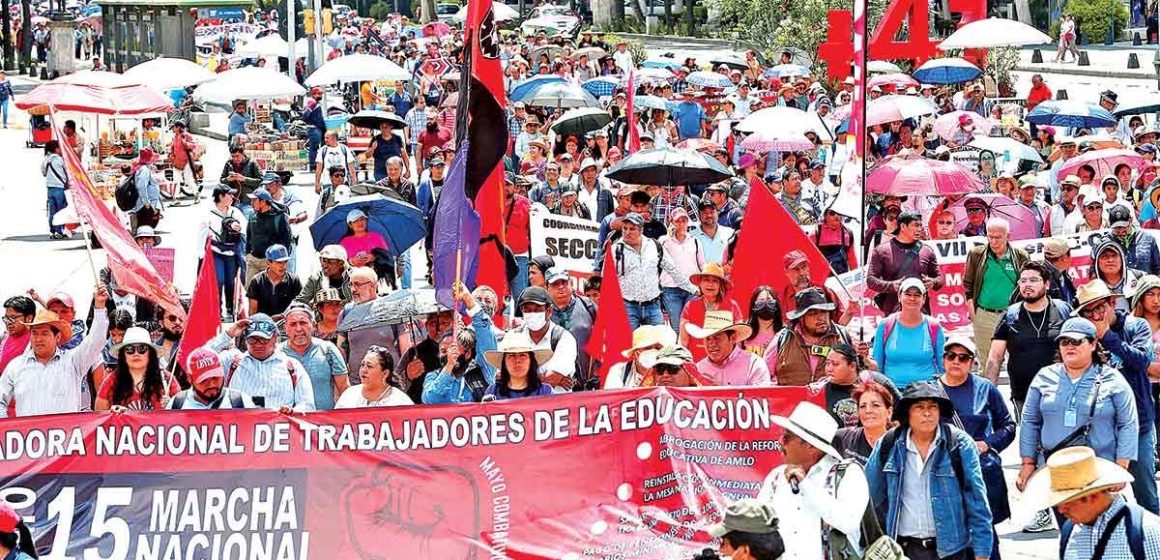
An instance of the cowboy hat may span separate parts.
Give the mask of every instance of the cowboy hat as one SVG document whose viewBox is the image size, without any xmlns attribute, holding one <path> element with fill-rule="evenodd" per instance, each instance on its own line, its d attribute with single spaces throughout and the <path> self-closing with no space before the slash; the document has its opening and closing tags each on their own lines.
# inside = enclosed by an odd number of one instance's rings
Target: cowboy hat
<svg viewBox="0 0 1160 560">
<path fill-rule="evenodd" d="M 61 334 L 64 340 L 72 339 L 72 327 L 68 322 L 60 319 L 57 313 L 44 309 L 37 311 L 32 322 L 27 323 L 21 322 L 24 326 L 30 329 L 37 326 L 47 325 L 51 327 Z"/>
<path fill-rule="evenodd" d="M 922 400 L 933 400 L 939 405 L 940 415 L 943 419 L 950 419 L 954 414 L 953 404 L 947 396 L 942 388 L 933 382 L 921 381 L 913 383 L 906 387 L 895 408 L 894 415 L 894 420 L 901 422 L 906 427 L 909 421 L 909 410 L 911 406 Z"/>
<path fill-rule="evenodd" d="M 502 366 L 503 355 L 508 354 L 530 353 L 534 355 L 537 363 L 542 365 L 550 359 L 553 353 L 551 349 L 535 349 L 529 334 L 523 331 L 516 330 L 508 332 L 499 343 L 498 348 L 484 352 L 484 360 L 499 370 Z"/>
<path fill-rule="evenodd" d="M 811 402 L 799 402 L 788 417 L 774 415 L 770 417 L 773 423 L 792 433 L 805 441 L 810 445 L 839 460 L 843 457 L 831 444 L 839 427 L 837 422 L 828 411 Z"/>
<path fill-rule="evenodd" d="M 752 328 L 745 322 L 736 322 L 731 311 L 724 310 L 706 311 L 703 323 L 701 326 L 690 323 L 686 325 L 686 332 L 695 339 L 705 339 L 719 333 L 735 331 L 740 339 L 747 339 L 752 333 Z"/>
<path fill-rule="evenodd" d="M 691 283 L 697 285 L 703 280 L 707 278 L 713 278 L 718 279 L 727 291 L 733 284 L 726 278 L 725 272 L 721 264 L 714 262 L 705 264 L 701 272 L 692 274 L 689 279 Z"/>
<path fill-rule="evenodd" d="M 1105 282 L 1099 279 L 1093 279 L 1078 288 L 1077 293 L 1077 305 L 1071 315 L 1074 317 L 1079 317 L 1082 310 L 1091 304 L 1096 303 L 1105 299 L 1118 297 L 1110 290 Z M 1095 257 L 1098 258 L 1098 252 Z"/>
<path fill-rule="evenodd" d="M 795 309 L 787 314 L 787 318 L 791 321 L 797 320 L 813 310 L 828 311 L 835 311 L 836 305 L 828 299 L 826 295 L 820 288 L 814 287 L 810 287 L 800 291 L 794 296 L 795 304 Z"/>
<path fill-rule="evenodd" d="M 1111 461 L 1097 457 L 1092 449 L 1087 447 L 1069 447 L 1052 454 L 1047 460 L 1045 465 L 1034 473 L 1028 481 L 1024 491 L 1024 496 L 1033 502 L 1036 510 L 1057 506 L 1065 502 L 1080 498 L 1104 489 L 1133 482 L 1133 477 L 1130 472 Z"/>
<path fill-rule="evenodd" d="M 115 345 L 110 348 L 110 354 L 114 357 L 119 357 L 121 350 L 127 346 L 137 344 L 145 344 L 152 348 L 159 356 L 163 349 L 154 343 L 150 336 L 148 331 L 140 327 L 132 327 L 126 330 L 121 343 Z"/>
<path fill-rule="evenodd" d="M 620 353 L 626 359 L 632 359 L 632 354 L 638 351 L 649 349 L 655 346 L 664 346 L 676 344 L 677 340 L 676 334 L 668 327 L 664 325 L 642 325 L 633 331 L 632 346 Z"/>
</svg>

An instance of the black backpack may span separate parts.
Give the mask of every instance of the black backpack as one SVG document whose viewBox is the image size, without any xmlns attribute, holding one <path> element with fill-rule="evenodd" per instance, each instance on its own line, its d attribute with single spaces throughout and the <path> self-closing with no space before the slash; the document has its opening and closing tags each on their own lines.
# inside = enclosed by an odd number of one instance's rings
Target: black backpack
<svg viewBox="0 0 1160 560">
<path fill-rule="evenodd" d="M 233 226 L 241 224 L 236 218 L 229 216 L 224 216 L 220 223 L 220 233 L 216 236 L 218 242 L 222 245 L 231 246 L 240 243 L 242 239 L 242 232 L 233 230 Z"/>
<path fill-rule="evenodd" d="M 119 209 L 126 212 L 132 211 L 136 207 L 139 200 L 139 192 L 135 180 L 136 174 L 132 173 L 120 183 L 115 190 L 115 201 Z"/>
</svg>

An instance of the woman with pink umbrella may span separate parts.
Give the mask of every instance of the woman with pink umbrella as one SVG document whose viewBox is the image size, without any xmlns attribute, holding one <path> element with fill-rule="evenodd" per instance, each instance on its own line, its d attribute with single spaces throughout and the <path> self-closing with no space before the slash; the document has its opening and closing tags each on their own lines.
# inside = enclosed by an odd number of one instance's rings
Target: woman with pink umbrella
<svg viewBox="0 0 1160 560">
<path fill-rule="evenodd" d="M 997 194 L 974 194 L 966 197 L 948 209 L 955 216 L 956 228 L 963 236 L 986 236 L 986 220 L 995 217 L 1002 217 L 1010 223 L 1012 240 L 1033 239 L 1040 237 L 1040 232 L 1036 231 L 1036 221 L 1030 209 L 1005 196 Z"/>
</svg>

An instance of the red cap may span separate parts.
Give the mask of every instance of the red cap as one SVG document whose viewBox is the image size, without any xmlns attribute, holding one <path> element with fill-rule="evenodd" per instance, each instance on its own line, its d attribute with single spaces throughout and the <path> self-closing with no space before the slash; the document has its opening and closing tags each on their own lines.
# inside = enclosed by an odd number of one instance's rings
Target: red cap
<svg viewBox="0 0 1160 560">
<path fill-rule="evenodd" d="M 46 307 L 50 306 L 54 302 L 60 302 L 70 309 L 76 309 L 72 298 L 68 294 L 61 292 L 56 292 L 50 296 L 50 297 L 46 302 Z"/>
<path fill-rule="evenodd" d="M 324 93 L 323 87 L 319 86 L 315 86 L 310 89 L 310 93 L 311 95 Z"/>
<path fill-rule="evenodd" d="M 959 114 L 958 121 L 960 125 L 972 123 L 973 119 L 969 115 L 963 114 Z"/>
<path fill-rule="evenodd" d="M 15 533 L 22 519 L 8 503 L 4 502 L 0 502 L 0 533 Z"/>
<path fill-rule="evenodd" d="M 792 270 L 797 268 L 804 264 L 808 264 L 809 261 L 806 255 L 800 250 L 793 250 L 785 255 L 783 261 L 784 267 L 788 270 Z"/>
<path fill-rule="evenodd" d="M 196 385 L 203 380 L 214 377 L 224 377 L 224 372 L 223 367 L 217 353 L 207 348 L 202 347 L 195 350 L 189 355 L 186 361 L 186 368 L 189 374 L 192 384 Z"/>
</svg>

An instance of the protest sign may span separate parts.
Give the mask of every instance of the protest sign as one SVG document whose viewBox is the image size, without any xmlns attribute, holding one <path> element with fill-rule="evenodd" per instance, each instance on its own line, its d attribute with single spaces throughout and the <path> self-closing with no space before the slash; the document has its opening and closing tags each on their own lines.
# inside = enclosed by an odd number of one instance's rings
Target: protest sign
<svg viewBox="0 0 1160 560">
<path fill-rule="evenodd" d="M 174 280 L 174 271 L 175 249 L 171 247 L 151 247 L 142 249 L 146 257 L 163 280 L 171 284 Z"/>
<path fill-rule="evenodd" d="M 530 216 L 531 255 L 548 255 L 552 257 L 557 267 L 561 267 L 577 278 L 586 278 L 593 274 L 593 264 L 597 256 L 599 224 L 589 220 L 552 214 L 543 205 L 533 205 Z"/>
<path fill-rule="evenodd" d="M 67 415 L 8 420 L 0 443 L 3 497 L 29 522 L 43 558 L 204 558 L 367 559 L 387 557 L 451 560 L 493 558 L 567 559 L 610 558 L 686 559 L 711 541 L 704 528 L 719 520 L 726 501 L 757 495 L 765 475 L 780 462 L 780 430 L 769 417 L 788 414 L 799 401 L 818 397 L 802 387 L 692 390 L 644 389 L 589 393 L 471 405 L 357 409 L 288 417 L 267 410 Z"/>
</svg>

